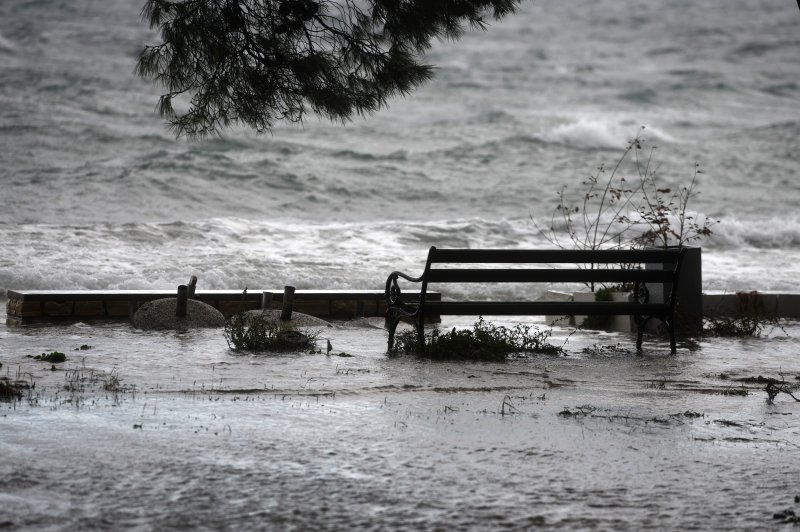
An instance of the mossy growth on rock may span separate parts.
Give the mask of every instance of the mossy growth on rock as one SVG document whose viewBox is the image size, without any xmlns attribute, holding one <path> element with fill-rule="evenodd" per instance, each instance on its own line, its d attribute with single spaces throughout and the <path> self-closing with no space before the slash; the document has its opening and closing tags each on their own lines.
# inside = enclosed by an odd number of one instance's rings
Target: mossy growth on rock
<svg viewBox="0 0 800 532">
<path fill-rule="evenodd" d="M 421 357 L 437 360 L 465 360 L 504 361 L 510 355 L 539 353 L 537 354 L 564 355 L 564 348 L 550 344 L 547 340 L 552 334 L 551 330 L 542 331 L 534 327 L 520 324 L 512 328 L 492 324 L 481 318 L 474 324 L 473 329 L 459 330 L 455 328 L 448 332 L 443 333 L 438 327 L 425 335 L 425 353 L 419 353 L 417 332 L 413 330 L 402 331 L 396 335 L 392 353 L 414 354 Z"/>
</svg>

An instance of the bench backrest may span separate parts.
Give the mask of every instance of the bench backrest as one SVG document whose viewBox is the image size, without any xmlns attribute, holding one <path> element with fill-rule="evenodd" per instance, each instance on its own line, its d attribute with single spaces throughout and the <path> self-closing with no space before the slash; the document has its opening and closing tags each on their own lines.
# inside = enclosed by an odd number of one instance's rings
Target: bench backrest
<svg viewBox="0 0 800 532">
<path fill-rule="evenodd" d="M 521 250 L 482 249 L 439 249 L 431 246 L 422 280 L 422 294 L 426 294 L 428 283 L 514 283 L 537 282 L 603 283 L 676 283 L 686 249 L 642 250 Z M 520 265 L 541 265 L 535 268 L 506 267 L 502 268 L 490 268 L 484 267 L 491 264 Z M 641 269 L 642 264 L 664 264 L 663 269 Z M 564 264 L 572 267 L 556 268 L 552 266 Z M 485 265 L 479 269 L 472 266 L 477 264 Z M 437 266 L 450 264 L 446 269 Z"/>
</svg>

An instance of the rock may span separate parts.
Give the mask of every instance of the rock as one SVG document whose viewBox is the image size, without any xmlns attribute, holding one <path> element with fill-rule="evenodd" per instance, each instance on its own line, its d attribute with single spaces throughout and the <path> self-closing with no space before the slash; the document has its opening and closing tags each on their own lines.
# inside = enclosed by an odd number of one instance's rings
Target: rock
<svg viewBox="0 0 800 532">
<path fill-rule="evenodd" d="M 223 314 L 213 307 L 205 303 L 192 299 L 188 299 L 186 316 L 177 318 L 176 313 L 177 298 L 165 298 L 148 302 L 142 305 L 133 316 L 132 321 L 134 327 L 145 330 L 182 330 L 200 328 L 210 328 L 223 327 L 226 323 Z"/>
<path fill-rule="evenodd" d="M 292 314 L 292 318 L 286 322 L 281 322 L 280 320 L 281 310 L 252 310 L 245 313 L 250 316 L 262 315 L 276 323 L 282 323 L 294 327 L 333 327 L 330 323 L 322 319 L 302 313 L 294 312 Z"/>
<path fill-rule="evenodd" d="M 786 510 L 773 514 L 773 519 L 781 520 L 785 522 L 797 522 L 797 517 L 793 509 L 786 509 Z"/>
</svg>

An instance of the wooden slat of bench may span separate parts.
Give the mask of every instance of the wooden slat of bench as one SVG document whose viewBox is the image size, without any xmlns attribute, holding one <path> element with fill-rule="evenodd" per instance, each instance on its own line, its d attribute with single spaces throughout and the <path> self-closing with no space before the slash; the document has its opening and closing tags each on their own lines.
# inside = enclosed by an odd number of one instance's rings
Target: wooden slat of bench
<svg viewBox="0 0 800 532">
<path fill-rule="evenodd" d="M 477 302 L 437 302 L 426 303 L 426 312 L 443 315 L 556 315 L 560 316 L 589 314 L 596 315 L 658 315 L 671 312 L 669 304 L 661 303 L 652 303 L 642 304 L 634 302 L 490 302 L 483 301 Z"/>
<path fill-rule="evenodd" d="M 506 263 L 510 264 L 531 263 L 614 264 L 676 263 L 679 255 L 678 250 L 516 250 L 490 249 L 432 249 L 429 257 L 432 263 Z"/>
<path fill-rule="evenodd" d="M 674 281 L 674 272 L 669 270 L 615 269 L 437 269 L 432 268 L 427 273 L 426 278 L 429 283 L 445 282 L 450 283 L 512 283 L 541 282 L 554 283 L 558 282 L 571 283 L 618 283 L 640 281 L 640 282 L 663 283 Z"/>
</svg>

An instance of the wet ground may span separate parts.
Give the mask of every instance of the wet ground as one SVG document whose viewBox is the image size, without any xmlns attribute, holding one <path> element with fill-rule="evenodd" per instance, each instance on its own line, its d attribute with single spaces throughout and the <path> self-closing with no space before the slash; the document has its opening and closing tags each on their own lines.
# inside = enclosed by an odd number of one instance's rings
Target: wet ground
<svg viewBox="0 0 800 532">
<path fill-rule="evenodd" d="M 800 514 L 800 422 L 800 403 L 781 393 L 770 406 L 758 375 L 800 384 L 800 325 L 791 324 L 760 339 L 708 339 L 682 344 L 674 357 L 664 342 L 646 342 L 643 356 L 634 354 L 632 336 L 555 329 L 553 343 L 565 343 L 568 357 L 534 356 L 501 363 L 437 363 L 385 355 L 386 334 L 377 319 L 320 330 L 321 354 L 243 355 L 230 351 L 220 330 L 181 333 L 136 331 L 122 324 L 0 328 L 0 373 L 11 382 L 25 382 L 20 400 L 0 402 L 0 529 L 160 529 L 183 528 L 296 530 L 489 529 L 794 529 L 797 525 L 773 515 L 791 509 Z M 62 351 L 68 359 L 56 365 L 27 356 Z M 469 326 L 473 319 L 448 320 L 443 327 Z M 334 349 L 326 356 L 326 339 Z"/>
</svg>

